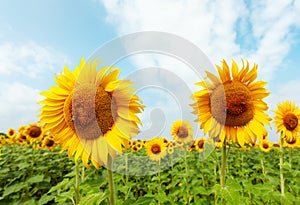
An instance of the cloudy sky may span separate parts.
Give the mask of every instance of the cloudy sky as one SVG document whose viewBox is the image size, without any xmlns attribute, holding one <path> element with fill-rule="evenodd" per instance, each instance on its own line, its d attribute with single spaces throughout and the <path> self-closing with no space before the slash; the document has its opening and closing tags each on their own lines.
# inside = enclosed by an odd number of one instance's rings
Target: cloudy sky
<svg viewBox="0 0 300 205">
<path fill-rule="evenodd" d="M 268 89 L 272 94 L 266 99 L 271 110 L 276 109 L 276 104 L 283 100 L 290 100 L 300 105 L 300 70 L 298 62 L 300 58 L 300 1 L 292 1 L 272 0 L 262 1 L 216 0 L 179 0 L 151 1 L 127 0 L 54 1 L 50 0 L 40 1 L 29 0 L 25 1 L 7 0 L 1 2 L 0 13 L 0 132 L 5 132 L 9 127 L 18 128 L 18 126 L 36 122 L 39 106 L 35 103 L 41 99 L 39 92 L 46 90 L 54 84 L 53 75 L 62 71 L 65 64 L 72 69 L 77 65 L 83 56 L 87 59 L 102 47 L 113 40 L 128 34 L 144 31 L 156 31 L 165 32 L 182 38 L 201 49 L 212 64 L 219 64 L 223 58 L 229 62 L 234 58 L 241 65 L 241 58 L 248 59 L 252 66 L 255 61 L 259 66 L 259 79 L 268 81 Z M 147 108 L 141 117 L 144 124 L 144 137 L 152 135 L 146 131 L 158 129 L 156 134 L 164 134 L 169 133 L 169 127 L 175 119 L 183 116 L 189 111 L 181 107 L 182 100 L 175 94 L 180 92 L 180 88 L 186 86 L 192 91 L 198 89 L 192 85 L 196 79 L 191 68 L 176 56 L 171 57 L 167 55 L 148 52 L 140 53 L 118 60 L 117 66 L 121 67 L 121 77 L 128 77 L 137 82 L 140 87 L 139 93 Z M 157 79 L 155 68 L 162 68 L 166 75 L 158 69 L 161 75 L 170 77 L 156 83 L 151 81 Z M 277 137 L 273 127 L 269 137 L 275 141 Z M 147 73 L 146 68 L 154 68 Z M 142 69 L 142 73 L 136 72 Z"/>
</svg>

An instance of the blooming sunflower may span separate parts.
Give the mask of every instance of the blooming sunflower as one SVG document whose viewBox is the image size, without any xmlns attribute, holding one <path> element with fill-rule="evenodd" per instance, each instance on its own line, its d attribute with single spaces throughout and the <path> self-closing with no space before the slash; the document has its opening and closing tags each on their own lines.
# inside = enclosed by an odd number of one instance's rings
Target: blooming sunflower
<svg viewBox="0 0 300 205">
<path fill-rule="evenodd" d="M 278 109 L 273 111 L 274 113 L 275 111 L 275 117 L 274 122 L 276 126 L 277 130 L 277 132 L 281 132 L 281 137 L 286 138 L 291 141 L 291 140 L 299 135 L 300 131 L 299 121 L 300 117 L 300 110 L 296 105 L 295 103 L 292 103 L 288 101 L 283 101 L 285 102 L 279 103 L 277 105 Z"/>
<path fill-rule="evenodd" d="M 204 146 L 206 139 L 205 138 L 201 138 L 196 140 L 195 140 L 194 144 L 195 146 L 195 150 L 199 152 L 203 152 L 204 150 Z"/>
<path fill-rule="evenodd" d="M 53 137 L 50 135 L 48 135 L 44 137 L 41 143 L 41 147 L 49 149 L 53 151 L 55 146 L 56 146 L 56 144 Z"/>
<path fill-rule="evenodd" d="M 43 135 L 43 128 L 40 126 L 36 124 L 32 124 L 28 125 L 25 129 L 24 132 L 30 142 L 35 142 L 39 140 L 40 140 Z"/>
<path fill-rule="evenodd" d="M 290 148 L 296 148 L 300 147 L 300 137 L 298 136 L 291 139 L 287 138 L 284 138 L 283 145 L 283 147 Z"/>
<path fill-rule="evenodd" d="M 263 140 L 259 142 L 259 146 L 260 150 L 264 151 L 265 152 L 269 152 L 272 148 L 273 144 L 267 140 Z"/>
<path fill-rule="evenodd" d="M 142 111 L 144 107 L 137 96 L 132 93 L 134 90 L 129 80 L 117 80 L 120 70 L 110 67 L 104 67 L 96 71 L 99 64 L 97 61 L 87 62 L 82 58 L 81 62 L 72 72 L 65 66 L 64 72 L 55 77 L 56 86 L 51 87 L 49 91 L 40 93 L 47 98 L 40 102 L 43 106 L 40 113 L 41 123 L 45 123 L 45 129 L 54 135 L 55 141 L 61 145 L 63 150 L 68 150 L 68 154 L 71 158 L 75 153 L 75 160 L 81 158 L 86 167 L 89 167 L 88 161 L 90 158 L 95 168 L 102 164 L 107 164 L 108 156 L 115 157 L 116 153 L 121 153 L 124 146 L 128 144 L 129 139 L 138 133 L 139 129 L 140 119 L 135 115 Z"/>
<path fill-rule="evenodd" d="M 264 113 L 268 108 L 267 104 L 263 102 L 263 98 L 267 97 L 269 94 L 264 87 L 267 83 L 262 81 L 256 81 L 258 64 L 254 64 L 253 68 L 249 70 L 249 64 L 247 60 L 246 66 L 243 60 L 243 67 L 239 70 L 237 63 L 233 60 L 231 70 L 226 61 L 222 60 L 222 67 L 216 65 L 220 77 L 218 77 L 207 71 L 206 72 L 208 79 L 195 84 L 203 87 L 203 89 L 194 93 L 192 97 L 196 102 L 191 105 L 194 109 L 193 113 L 198 115 L 196 121 L 200 123 L 200 128 L 204 130 L 204 134 L 209 133 L 209 137 L 219 137 L 223 143 L 223 141 L 238 143 L 242 146 L 246 143 L 254 143 L 257 138 L 262 141 L 262 138 L 267 132 L 264 124 L 269 125 L 271 119 Z"/>
<path fill-rule="evenodd" d="M 148 141 L 147 142 L 145 145 L 147 156 L 151 159 L 149 160 L 155 161 L 159 161 L 166 156 L 167 152 L 167 146 L 165 142 L 164 144 L 164 139 L 160 137 L 156 138 L 154 138 Z"/>
<path fill-rule="evenodd" d="M 186 120 L 176 120 L 171 127 L 171 135 L 172 135 L 174 140 L 178 142 L 182 142 L 182 143 L 186 144 L 192 141 L 193 133 L 193 128 L 190 122 Z"/>
</svg>

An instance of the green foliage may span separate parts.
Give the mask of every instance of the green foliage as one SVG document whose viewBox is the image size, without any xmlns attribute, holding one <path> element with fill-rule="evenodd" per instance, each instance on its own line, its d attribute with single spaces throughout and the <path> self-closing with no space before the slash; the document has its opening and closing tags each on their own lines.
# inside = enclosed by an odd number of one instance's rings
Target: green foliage
<svg viewBox="0 0 300 205">
<path fill-rule="evenodd" d="M 279 154 L 276 148 L 268 153 L 264 153 L 259 150 L 242 151 L 235 148 L 230 148 L 226 173 L 226 187 L 222 188 L 219 184 L 219 177 L 221 153 L 217 151 L 212 152 L 204 161 L 201 153 L 187 152 L 186 165 L 183 151 L 175 152 L 174 156 L 180 157 L 176 162 L 172 163 L 172 158 L 168 157 L 161 166 L 162 171 L 159 176 L 154 170 L 158 168 L 156 162 L 146 163 L 142 170 L 153 170 L 153 175 L 139 176 L 119 174 L 126 170 L 124 158 L 115 160 L 115 164 L 117 172 L 113 174 L 116 187 L 116 201 L 118 205 L 155 205 L 159 203 L 168 205 L 187 204 L 221 204 L 222 197 L 229 204 L 278 204 L 282 201 L 286 204 L 297 204 L 300 200 L 300 170 L 299 149 L 285 150 L 284 157 L 285 196 L 281 197 L 280 190 L 279 163 Z M 87 169 L 83 167 L 81 161 L 79 166 L 80 174 L 80 195 L 81 199 L 79 203 L 75 201 L 75 163 L 67 157 L 66 153 L 61 154 L 57 151 L 52 152 L 47 150 L 34 150 L 30 147 L 14 146 L 3 146 L 0 157 L 0 204 L 34 204 L 39 205 L 62 204 L 93 204 L 107 205 L 109 194 L 107 179 L 107 171 L 104 167 Z M 130 167 L 140 166 L 140 162 L 131 159 Z M 128 153 L 132 155 L 141 155 L 141 153 Z"/>
</svg>

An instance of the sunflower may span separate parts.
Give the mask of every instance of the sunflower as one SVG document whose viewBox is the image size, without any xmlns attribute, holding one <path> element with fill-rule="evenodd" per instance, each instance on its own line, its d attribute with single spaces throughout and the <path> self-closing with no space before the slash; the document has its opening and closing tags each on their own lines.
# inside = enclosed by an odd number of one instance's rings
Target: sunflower
<svg viewBox="0 0 300 205">
<path fill-rule="evenodd" d="M 279 103 L 277 105 L 278 109 L 273 111 L 274 113 L 275 111 L 275 124 L 277 129 L 278 130 L 276 131 L 281 133 L 281 137 L 286 138 L 291 141 L 291 140 L 299 135 L 300 131 L 299 121 L 300 117 L 300 110 L 296 105 L 295 103 L 292 103 L 288 101 L 283 101 L 285 102 Z"/>
<path fill-rule="evenodd" d="M 167 152 L 167 146 L 165 142 L 164 144 L 164 139 L 160 137 L 156 138 L 154 138 L 148 141 L 147 142 L 145 145 L 147 156 L 151 159 L 149 160 L 155 161 L 159 161 L 166 156 Z"/>
<path fill-rule="evenodd" d="M 182 142 L 182 143 L 186 144 L 192 141 L 193 133 L 193 128 L 190 122 L 186 120 L 176 120 L 171 127 L 171 136 L 173 136 L 173 139 L 178 142 Z"/>
<path fill-rule="evenodd" d="M 298 148 L 300 145 L 300 137 L 298 136 L 299 137 L 295 137 L 291 139 L 287 138 L 284 138 L 283 145 L 283 147 L 290 148 Z"/>
<path fill-rule="evenodd" d="M 269 152 L 272 148 L 273 144 L 267 140 L 262 140 L 261 142 L 260 140 L 259 146 L 260 150 L 264 151 L 265 152 Z"/>
<path fill-rule="evenodd" d="M 195 146 L 195 150 L 199 152 L 203 152 L 204 150 L 204 146 L 206 139 L 205 138 L 201 138 L 196 140 L 195 140 L 194 144 Z"/>
<path fill-rule="evenodd" d="M 108 156 L 114 158 L 117 153 L 121 153 L 124 146 L 128 144 L 129 139 L 137 134 L 139 130 L 138 124 L 141 124 L 140 119 L 135 115 L 142 111 L 144 107 L 137 96 L 131 93 L 136 89 L 131 88 L 132 84 L 129 80 L 117 80 L 120 70 L 110 67 L 104 67 L 96 71 L 99 64 L 97 61 L 87 62 L 82 58 L 80 64 L 72 72 L 65 66 L 64 72 L 55 77 L 56 86 L 51 87 L 47 92 L 40 93 L 47 98 L 39 103 L 44 105 L 40 112 L 41 123 L 45 124 L 45 129 L 54 135 L 55 141 L 61 145 L 63 150 L 68 150 L 68 154 L 71 158 L 75 153 L 75 161 L 80 157 L 84 163 L 89 168 L 88 161 L 90 158 L 95 168 L 102 164 L 107 165 Z"/>
<path fill-rule="evenodd" d="M 43 135 L 43 128 L 40 126 L 36 124 L 32 124 L 28 125 L 25 129 L 24 132 L 28 139 L 31 143 L 34 142 L 39 141 Z"/>
<path fill-rule="evenodd" d="M 16 137 L 16 130 L 12 128 L 9 128 L 7 132 L 7 136 L 12 139 Z"/>
<path fill-rule="evenodd" d="M 56 144 L 54 138 L 50 135 L 46 135 L 48 136 L 44 137 L 41 143 L 41 147 L 49 149 L 53 151 L 55 146 L 56 146 Z"/>
<path fill-rule="evenodd" d="M 254 143 L 257 138 L 262 141 L 262 138 L 267 132 L 264 124 L 269 125 L 271 119 L 264 113 L 268 108 L 267 104 L 261 100 L 269 95 L 269 94 L 264 87 L 267 83 L 262 81 L 255 81 L 257 74 L 257 64 L 254 64 L 253 68 L 249 70 L 249 63 L 243 64 L 243 67 L 239 70 L 237 63 L 233 60 L 231 70 L 226 61 L 222 60 L 222 67 L 216 65 L 219 74 L 219 78 L 206 70 L 207 80 L 196 83 L 196 85 L 203 87 L 203 89 L 194 93 L 192 97 L 196 102 L 191 105 L 194 109 L 193 113 L 198 115 L 196 121 L 200 123 L 200 128 L 204 130 L 204 134 L 209 133 L 209 137 L 219 137 L 222 142 L 226 139 L 227 142 L 239 143 L 242 147 L 246 143 Z"/>
</svg>

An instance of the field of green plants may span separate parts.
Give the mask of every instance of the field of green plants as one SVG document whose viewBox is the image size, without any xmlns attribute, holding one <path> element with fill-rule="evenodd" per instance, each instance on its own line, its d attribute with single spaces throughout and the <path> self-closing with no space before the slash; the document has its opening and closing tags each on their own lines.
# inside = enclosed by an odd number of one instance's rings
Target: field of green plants
<svg viewBox="0 0 300 205">
<path fill-rule="evenodd" d="M 114 174 L 116 204 L 124 205 L 161 204 L 221 204 L 222 197 L 229 204 L 300 204 L 300 152 L 299 148 L 289 149 L 284 149 L 283 158 L 283 171 L 285 183 L 285 194 L 282 198 L 280 189 L 279 160 L 280 149 L 274 146 L 270 152 L 263 152 L 259 149 L 241 150 L 232 146 L 229 150 L 226 172 L 226 188 L 222 189 L 219 182 L 219 174 L 221 163 L 221 150 L 214 150 L 203 160 L 203 153 L 193 150 L 189 152 L 175 148 L 173 155 L 166 156 L 159 166 L 154 162 L 144 164 L 144 169 L 161 169 L 161 172 L 155 172 L 151 175 L 141 176 L 126 175 L 120 171 L 126 166 L 139 166 L 141 162 L 133 160 L 124 161 L 124 156 L 134 155 L 138 156 L 145 155 L 144 149 L 134 153 L 130 152 L 124 153 L 122 158 L 114 161 L 117 170 Z M 109 190 L 106 167 L 101 167 L 97 170 L 93 166 L 89 169 L 85 168 L 80 161 L 76 176 L 75 162 L 69 159 L 66 152 L 60 153 L 60 148 L 56 147 L 53 151 L 46 149 L 34 149 L 30 146 L 14 145 L 1 145 L 0 166 L 0 204 L 39 204 L 108 204 Z M 75 195 L 78 188 L 79 195 Z M 174 160 L 175 155 L 179 160 Z"/>
</svg>

